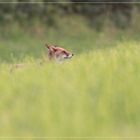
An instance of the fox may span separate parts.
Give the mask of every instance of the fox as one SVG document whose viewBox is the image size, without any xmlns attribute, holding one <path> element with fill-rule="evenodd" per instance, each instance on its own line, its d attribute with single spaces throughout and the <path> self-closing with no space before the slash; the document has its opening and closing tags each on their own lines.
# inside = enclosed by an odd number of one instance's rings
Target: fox
<svg viewBox="0 0 140 140">
<path fill-rule="evenodd" d="M 48 57 L 49 61 L 54 60 L 61 63 L 63 60 L 70 59 L 74 56 L 74 54 L 70 52 L 63 48 L 59 47 L 56 45 L 51 45 L 45 44 L 45 48 L 46 46 L 48 50 Z M 25 67 L 26 66 L 28 65 L 26 64 L 21 63 L 19 64 L 15 64 L 11 66 L 10 71 L 11 73 L 13 70 L 14 69 L 20 69 Z M 42 65 L 43 62 L 42 61 L 38 63 L 39 66 Z"/>
<path fill-rule="evenodd" d="M 48 59 L 50 60 L 54 60 L 60 62 L 61 62 L 67 59 L 71 59 L 74 55 L 74 54 L 68 51 L 67 50 L 56 45 L 48 45 L 46 42 L 45 47 L 47 47 L 48 51 Z"/>
</svg>

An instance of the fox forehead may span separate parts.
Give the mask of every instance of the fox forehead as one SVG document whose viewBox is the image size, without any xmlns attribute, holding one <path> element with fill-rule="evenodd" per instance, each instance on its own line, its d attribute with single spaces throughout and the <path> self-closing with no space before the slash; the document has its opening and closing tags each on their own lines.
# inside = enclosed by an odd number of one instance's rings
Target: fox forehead
<svg viewBox="0 0 140 140">
<path fill-rule="evenodd" d="M 62 48 L 58 48 L 58 52 L 59 51 L 63 53 L 67 53 L 65 54 L 69 53 L 67 54 L 71 53 L 66 50 Z"/>
<path fill-rule="evenodd" d="M 65 51 L 66 51 L 66 50 L 60 47 L 55 47 L 56 50 Z"/>
<path fill-rule="evenodd" d="M 55 47 L 54 50 L 56 52 L 67 54 L 71 53 L 69 52 L 63 48 L 59 47 Z"/>
<path fill-rule="evenodd" d="M 59 47 L 56 45 L 47 45 L 46 43 L 47 48 L 51 51 L 56 52 L 57 51 L 61 52 L 70 53 L 68 51 L 63 48 Z"/>
</svg>

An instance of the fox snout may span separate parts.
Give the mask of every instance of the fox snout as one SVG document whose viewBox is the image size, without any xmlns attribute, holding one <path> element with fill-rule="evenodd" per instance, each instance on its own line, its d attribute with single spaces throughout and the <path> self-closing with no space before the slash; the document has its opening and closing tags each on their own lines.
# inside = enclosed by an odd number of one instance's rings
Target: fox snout
<svg viewBox="0 0 140 140">
<path fill-rule="evenodd" d="M 74 54 L 70 52 L 63 48 L 59 47 L 56 45 L 51 45 L 45 44 L 46 48 L 47 46 L 48 52 L 48 56 L 49 60 L 55 60 L 62 61 L 66 59 L 71 59 L 74 55 Z"/>
</svg>

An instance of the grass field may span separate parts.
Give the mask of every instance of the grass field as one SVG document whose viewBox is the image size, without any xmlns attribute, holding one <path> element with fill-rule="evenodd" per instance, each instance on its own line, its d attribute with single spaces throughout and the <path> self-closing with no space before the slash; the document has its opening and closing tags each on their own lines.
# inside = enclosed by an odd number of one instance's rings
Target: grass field
<svg viewBox="0 0 140 140">
<path fill-rule="evenodd" d="M 22 36 L 22 40 L 17 34 L 11 39 L 7 34 L 4 38 L 1 38 L 0 53 L 0 115 L 0 137 L 10 137 L 14 140 L 12 137 L 91 137 L 122 137 L 117 139 L 126 139 L 124 137 L 138 137 L 140 128 L 140 72 L 140 42 L 136 40 L 132 40 L 126 37 L 122 38 L 123 36 L 117 39 L 112 34 L 108 37 L 102 33 L 98 36 L 84 32 L 85 33 L 80 36 L 71 33 L 66 39 L 66 34 L 56 34 L 56 36 L 50 34 L 49 38 L 37 39 L 37 37 L 26 36 Z M 39 66 L 38 62 L 45 58 L 45 49 L 43 46 L 46 40 L 52 43 L 58 43 L 76 54 L 72 59 L 61 64 L 47 62 Z M 27 63 L 27 67 L 20 69 L 14 69 L 10 71 L 13 63 Z M 108 138 L 109 140 L 114 138 Z"/>
</svg>

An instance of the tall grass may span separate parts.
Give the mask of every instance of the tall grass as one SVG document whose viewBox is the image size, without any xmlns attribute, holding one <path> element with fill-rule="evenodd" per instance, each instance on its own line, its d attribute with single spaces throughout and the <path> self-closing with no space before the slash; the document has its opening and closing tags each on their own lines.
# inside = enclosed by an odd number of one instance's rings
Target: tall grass
<svg viewBox="0 0 140 140">
<path fill-rule="evenodd" d="M 140 63 L 139 59 L 140 53 L 139 33 L 136 33 L 136 30 L 126 30 L 125 33 L 116 29 L 107 19 L 105 29 L 98 32 L 88 27 L 83 19 L 79 17 L 70 17 L 76 19 L 75 21 L 71 19 L 68 21 L 64 18 L 57 20 L 58 27 L 52 28 L 47 27 L 38 23 L 29 28 L 23 27 L 17 24 L 16 23 L 0 29 L 0 98 L 0 138 L 8 137 L 14 140 L 17 137 L 32 139 L 31 137 L 56 137 L 61 139 L 60 137 L 110 137 L 109 139 L 114 139 L 112 137 L 122 137 L 120 139 L 124 139 L 123 137 L 139 137 L 140 121 L 140 110 L 140 98 L 139 94 L 140 88 L 140 77 L 139 73 L 140 69 Z M 67 49 L 75 54 L 75 55 L 72 59 L 61 64 L 46 62 L 46 51 L 44 45 L 47 41 L 48 44 L 57 44 Z M 16 63 L 26 63 L 25 67 L 17 69 L 12 66 Z"/>
<path fill-rule="evenodd" d="M 11 64 L 0 63 L 0 108 L 0 136 L 4 136 L 11 137 L 15 136 L 24 137 L 42 137 L 46 136 L 51 137 L 94 137 L 98 136 L 105 137 L 139 137 L 140 121 L 140 98 L 139 94 L 140 88 L 139 84 L 140 82 L 140 77 L 139 73 L 140 69 L 140 60 L 139 62 L 140 51 L 139 42 L 126 40 L 116 44 L 117 47 L 97 49 L 90 49 L 90 51 L 85 53 L 77 54 L 73 59 L 62 64 L 48 63 L 50 62 L 45 63 L 40 66 L 37 65 L 34 58 L 28 61 L 29 66 L 21 69 L 15 69 L 10 73 Z M 87 43 L 87 48 L 90 47 Z M 25 59 L 23 62 L 27 63 Z"/>
</svg>

